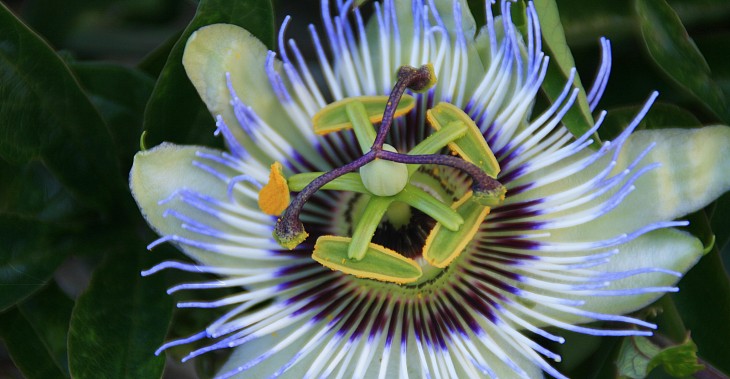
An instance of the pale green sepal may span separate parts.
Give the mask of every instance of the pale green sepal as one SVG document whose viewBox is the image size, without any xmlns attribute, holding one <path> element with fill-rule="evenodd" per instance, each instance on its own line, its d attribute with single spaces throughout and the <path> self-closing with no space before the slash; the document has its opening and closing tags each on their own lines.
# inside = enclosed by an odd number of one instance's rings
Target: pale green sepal
<svg viewBox="0 0 730 379">
<path fill-rule="evenodd" d="M 356 260 L 362 260 L 366 253 L 371 240 L 377 228 L 390 205 L 395 200 L 391 197 L 385 197 L 371 196 L 358 220 L 352 235 L 352 240 L 348 248 L 348 258 Z"/>
<path fill-rule="evenodd" d="M 456 231 L 443 228 L 441 224 L 437 224 L 430 232 L 425 242 L 423 250 L 423 257 L 430 265 L 440 268 L 445 268 L 456 258 L 460 255 L 471 241 L 486 217 L 489 214 L 490 208 L 482 205 L 475 201 L 471 201 L 472 193 L 469 193 L 457 202 L 453 204 L 452 208 L 463 218 L 464 222 L 463 226 Z"/>
<path fill-rule="evenodd" d="M 352 128 L 352 124 L 346 108 L 353 102 L 358 102 L 363 105 L 368 118 L 371 123 L 377 123 L 381 121 L 388 102 L 388 96 L 361 96 L 347 98 L 327 105 L 315 114 L 312 120 L 313 126 L 315 133 L 322 135 L 346 129 Z M 403 95 L 395 111 L 394 118 L 402 116 L 409 112 L 415 105 L 415 99 L 411 96 L 407 95 Z"/>
<path fill-rule="evenodd" d="M 429 122 L 434 129 L 439 130 L 452 122 L 457 121 L 464 123 L 467 127 L 467 131 L 466 135 L 454 141 L 448 145 L 451 149 L 458 153 L 463 159 L 472 163 L 479 167 L 488 175 L 495 179 L 500 171 L 500 167 L 496 158 L 486 142 L 483 135 L 473 120 L 461 109 L 449 103 L 441 102 L 431 109 L 427 111 L 427 118 Z"/>
<path fill-rule="evenodd" d="M 620 153 L 612 175 L 618 174 L 634 161 L 638 155 L 653 143 L 654 147 L 642 160 L 634 172 L 649 164 L 660 163 L 659 167 L 644 173 L 634 184 L 635 190 L 628 194 L 616 208 L 594 220 L 567 228 L 552 229 L 546 240 L 558 242 L 593 241 L 612 238 L 625 233 L 630 233 L 653 223 L 677 219 L 704 207 L 730 189 L 730 128 L 726 126 L 713 126 L 696 129 L 670 129 L 638 131 L 629 137 Z M 511 202 L 549 197 L 569 190 L 596 176 L 606 165 L 611 156 L 609 152 L 609 156 L 565 180 L 554 183 L 510 197 Z M 510 183 L 511 186 L 518 186 L 532 181 L 561 169 L 581 159 L 586 159 L 593 151 L 584 151 L 575 156 L 530 174 Z M 606 200 L 605 196 L 583 206 L 588 208 Z"/>
<path fill-rule="evenodd" d="M 447 229 L 454 231 L 458 230 L 464 222 L 464 219 L 453 209 L 435 198 L 425 191 L 413 185 L 409 184 L 405 189 L 395 196 L 396 201 L 400 201 L 420 210 L 437 221 Z"/>
<path fill-rule="evenodd" d="M 324 190 L 331 190 L 348 191 L 362 193 L 369 193 L 362 182 L 360 175 L 355 173 L 347 173 L 325 184 L 321 189 Z M 294 192 L 300 192 L 309 184 L 314 180 L 325 173 L 323 172 L 311 172 L 307 173 L 295 174 L 288 178 L 288 185 L 290 190 Z"/>
<path fill-rule="evenodd" d="M 458 121 L 454 121 L 449 123 L 442 128 L 436 131 L 420 142 L 407 153 L 410 155 L 426 155 L 438 153 L 451 142 L 462 137 L 466 134 L 468 127 L 462 122 Z M 413 174 L 422 165 L 413 164 L 409 164 L 408 167 L 409 176 Z"/>
<path fill-rule="evenodd" d="M 643 162 L 659 162 L 662 166 L 641 177 L 635 184 L 636 189 L 616 210 L 605 217 L 605 222 L 622 222 L 630 211 L 633 219 L 643 219 L 643 225 L 660 220 L 671 220 L 701 209 L 730 189 L 730 126 L 710 126 L 697 129 L 671 129 L 639 131 L 632 135 L 621 153 L 618 166 L 624 167 L 647 146 L 653 142 L 655 146 Z"/>
<path fill-rule="evenodd" d="M 164 212 L 169 209 L 177 210 L 198 221 L 225 230 L 231 228 L 209 214 L 186 204 L 178 199 L 173 199 L 160 205 L 161 200 L 168 199 L 179 190 L 195 191 L 222 201 L 227 201 L 227 186 L 205 171 L 193 165 L 193 161 L 200 161 L 196 156 L 197 152 L 219 156 L 223 152 L 207 148 L 192 146 L 180 146 L 164 143 L 156 147 L 136 154 L 130 174 L 130 186 L 133 196 L 146 220 L 159 235 L 178 235 L 202 241 L 219 242 L 212 237 L 204 236 L 183 228 L 180 220 L 171 216 L 163 217 Z M 189 256 L 206 264 L 225 267 L 240 263 L 240 260 L 181 244 L 177 246 Z M 232 176 L 241 175 L 221 166 L 215 168 Z M 251 199 L 250 209 L 258 211 L 255 199 Z"/>
<path fill-rule="evenodd" d="M 670 270 L 682 274 L 686 273 L 703 256 L 703 246 L 699 239 L 686 232 L 673 229 L 661 229 L 646 234 L 630 242 L 618 246 L 619 253 L 611 257 L 609 262 L 591 269 L 610 273 L 631 271 L 641 268 L 658 268 Z M 665 293 L 652 293 L 628 296 L 582 296 L 559 293 L 560 298 L 586 301 L 580 309 L 595 312 L 610 314 L 627 314 L 647 306 Z M 676 276 L 663 273 L 647 273 L 613 281 L 606 289 L 610 290 L 673 286 L 677 284 L 680 278 Z M 536 304 L 533 309 L 539 313 L 554 317 L 562 321 L 573 324 L 592 321 L 581 317 L 561 312 L 557 312 L 541 304 Z M 551 294 L 543 289 L 538 293 Z M 539 321 L 536 325 L 546 325 Z"/>
<path fill-rule="evenodd" d="M 272 89 L 265 71 L 266 58 L 268 49 L 255 37 L 244 29 L 234 25 L 224 24 L 216 24 L 203 27 L 194 32 L 188 40 L 183 57 L 183 64 L 187 74 L 205 104 L 213 116 L 220 115 L 242 145 L 252 154 L 268 164 L 274 160 L 247 135 L 239 125 L 230 103 L 232 99 L 226 81 L 226 73 L 230 73 L 232 83 L 240 99 L 254 110 L 257 115 L 291 144 L 297 147 L 297 151 L 315 162 L 323 162 L 321 156 L 308 143 L 301 143 L 302 139 L 309 138 L 301 133 L 290 118 Z M 277 60 L 275 67 L 279 71 L 281 64 Z"/>
<path fill-rule="evenodd" d="M 362 260 L 353 260 L 348 257 L 349 246 L 351 239 L 347 237 L 327 236 L 317 238 L 312 258 L 324 266 L 356 277 L 400 284 L 405 284 L 414 282 L 423 275 L 420 266 L 413 260 L 405 257 L 394 251 L 378 245 L 370 243 L 367 251 Z"/>
</svg>

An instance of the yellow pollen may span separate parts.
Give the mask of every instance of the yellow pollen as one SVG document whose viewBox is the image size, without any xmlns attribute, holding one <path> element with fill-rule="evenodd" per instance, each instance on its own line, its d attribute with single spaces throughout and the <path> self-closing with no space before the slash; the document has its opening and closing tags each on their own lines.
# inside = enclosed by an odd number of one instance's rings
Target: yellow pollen
<svg viewBox="0 0 730 379">
<path fill-rule="evenodd" d="M 290 193 L 286 179 L 283 174 L 283 166 L 278 162 L 276 162 L 271 165 L 271 169 L 269 177 L 269 182 L 259 191 L 258 204 L 260 209 L 267 214 L 277 216 L 283 212 L 289 204 L 290 200 Z"/>
</svg>

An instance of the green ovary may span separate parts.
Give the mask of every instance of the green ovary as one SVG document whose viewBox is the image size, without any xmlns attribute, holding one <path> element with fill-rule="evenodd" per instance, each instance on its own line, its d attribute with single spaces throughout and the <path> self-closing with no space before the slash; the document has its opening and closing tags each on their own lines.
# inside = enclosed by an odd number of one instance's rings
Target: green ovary
<svg viewBox="0 0 730 379">
<path fill-rule="evenodd" d="M 377 196 L 394 196 L 403 190 L 408 182 L 409 178 L 408 170 L 406 164 L 377 159 L 360 168 L 360 173 L 363 183 L 369 192 Z M 393 152 L 398 152 L 395 148 L 387 144 L 383 144 L 383 150 Z"/>
</svg>

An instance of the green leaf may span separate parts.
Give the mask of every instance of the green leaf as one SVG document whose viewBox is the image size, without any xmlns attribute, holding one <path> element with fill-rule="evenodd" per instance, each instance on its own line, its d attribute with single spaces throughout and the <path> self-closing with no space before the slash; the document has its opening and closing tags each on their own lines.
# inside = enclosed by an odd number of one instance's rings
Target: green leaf
<svg viewBox="0 0 730 379">
<path fill-rule="evenodd" d="M 544 49 L 551 59 L 547 74 L 542 86 L 543 91 L 551 101 L 555 100 L 562 91 L 570 74 L 570 70 L 575 67 L 575 62 L 566 41 L 555 0 L 535 0 L 534 4 L 539 17 L 544 41 Z M 587 100 L 585 91 L 577 73 L 573 83 L 580 91 L 575 105 L 569 110 L 563 118 L 563 124 L 576 136 L 580 136 L 586 133 L 594 124 L 593 119 Z"/>
<path fill-rule="evenodd" d="M 159 76 L 164 68 L 168 57 L 171 53 L 173 48 L 181 37 L 183 31 L 179 31 L 170 37 L 159 46 L 149 53 L 138 63 L 137 68 L 142 71 L 155 78 Z"/>
<path fill-rule="evenodd" d="M 669 347 L 663 350 L 653 357 L 650 361 L 647 368 L 648 372 L 661 365 L 667 373 L 676 378 L 685 377 L 689 376 L 703 369 L 705 367 L 698 363 L 697 354 L 697 345 L 688 337 L 679 345 Z"/>
<path fill-rule="evenodd" d="M 194 31 L 203 26 L 216 23 L 228 23 L 238 25 L 245 28 L 270 48 L 274 47 L 273 9 L 269 0 L 242 0 L 238 1 L 220 0 L 201 0 L 196 14 L 173 48 L 159 77 L 145 112 L 144 119 L 144 127 L 147 132 L 146 139 L 146 146 L 155 146 L 165 141 L 186 144 L 206 144 L 214 146 L 220 145 L 220 140 L 213 137 L 214 123 L 212 118 L 185 73 L 182 63 L 182 56 L 187 39 Z"/>
<path fill-rule="evenodd" d="M 603 36 L 608 37 L 614 42 L 616 47 L 625 46 L 629 43 L 626 39 L 631 38 L 635 30 L 636 22 L 631 2 L 627 1 L 612 1 L 608 0 L 592 1 L 590 7 L 585 6 L 585 0 L 560 0 L 560 17 L 562 21 L 567 39 L 574 49 L 578 46 L 590 47 L 594 55 L 596 41 Z M 689 28 L 706 26 L 710 23 L 724 21 L 730 14 L 730 2 L 723 0 L 668 0 L 669 3 L 675 10 L 685 25 Z"/>
<path fill-rule="evenodd" d="M 65 377 L 70 377 L 68 366 L 67 341 L 67 336 L 71 314 L 74 303 L 55 283 L 51 283 L 36 294 L 18 305 L 18 309 L 33 329 L 34 334 L 42 343 L 39 350 L 47 353 L 55 364 L 60 367 Z M 32 364 L 37 358 L 36 354 L 16 356 L 16 362 L 21 359 Z"/>
<path fill-rule="evenodd" d="M 650 371 L 649 364 L 653 357 L 657 355 L 662 350 L 658 346 L 654 345 L 650 340 L 644 337 L 628 337 L 623 339 L 622 344 L 616 364 L 618 369 L 619 376 L 635 379 L 644 379 Z"/>
<path fill-rule="evenodd" d="M 19 165 L 39 156 L 52 173 L 78 198 L 96 208 L 106 208 L 115 205 L 115 200 L 125 195 L 126 185 L 116 162 L 113 142 L 104 122 L 82 90 L 64 62 L 51 50 L 49 46 L 11 14 L 5 6 L 0 3 L 0 33 L 3 37 L 3 42 L 0 46 L 0 121 L 0 158 Z"/>
<path fill-rule="evenodd" d="M 699 348 L 699 356 L 724 372 L 730 373 L 730 361 L 726 358 L 730 356 L 730 346 L 725 342 L 730 340 L 730 313 L 730 282 L 724 270 L 717 246 L 701 259 L 697 265 L 685 275 L 679 284 L 680 291 L 671 295 L 686 327 L 692 334 L 693 339 Z"/>
<path fill-rule="evenodd" d="M 42 221 L 55 222 L 62 220 L 68 221 L 74 214 L 79 212 L 78 204 L 68 192 L 40 161 L 35 160 L 19 166 L 12 165 L 0 159 L 0 187 L 0 213 L 12 214 Z"/>
<path fill-rule="evenodd" d="M 69 334 L 69 362 L 73 378 L 152 378 L 161 376 L 165 361 L 164 356 L 155 356 L 154 352 L 162 343 L 172 315 L 172 300 L 165 292 L 164 276 L 141 277 L 140 272 L 152 265 L 153 260 L 139 243 L 132 243 L 119 253 L 112 255 L 95 271 L 87 291 L 80 296 L 72 313 Z"/>
<path fill-rule="evenodd" d="M 0 282 L 2 286 L 0 293 L 0 311 L 16 303 L 44 286 L 67 255 L 68 250 L 65 244 L 57 238 L 59 229 L 43 222 L 0 213 L 0 277 Z"/>
<path fill-rule="evenodd" d="M 108 124 L 115 141 L 120 162 L 125 173 L 131 166 L 133 156 L 139 149 L 139 137 L 142 131 L 143 116 L 145 107 L 154 87 L 154 80 L 140 71 L 114 64 L 106 63 L 75 63 L 70 66 L 89 95 L 91 100 Z"/>
<path fill-rule="evenodd" d="M 486 24 L 486 2 L 481 0 L 467 0 L 468 6 L 475 20 L 476 24 L 478 28 Z"/>
<path fill-rule="evenodd" d="M 730 259 L 730 255 L 722 252 L 730 247 L 730 193 L 726 193 L 726 194 L 717 199 L 712 210 L 709 214 L 711 227 L 716 234 L 716 245 L 721 252 L 721 256 Z"/>
<path fill-rule="evenodd" d="M 73 30 L 77 23 L 77 19 L 90 4 L 86 2 L 78 0 L 70 0 L 61 2 L 53 0 L 28 0 L 23 4 L 21 17 L 30 27 L 49 41 L 54 46 L 59 47 Z M 98 0 L 92 3 L 102 3 Z"/>
<path fill-rule="evenodd" d="M 619 376 L 639 379 L 643 379 L 655 368 L 661 366 L 666 372 L 674 377 L 684 377 L 689 376 L 704 368 L 698 361 L 696 354 L 698 346 L 688 337 L 680 344 L 663 348 L 659 347 L 646 337 L 628 337 L 623 339 L 617 362 Z"/>
<path fill-rule="evenodd" d="M 635 8 L 638 16 L 645 45 L 652 59 L 663 71 L 683 88 L 693 95 L 718 117 L 725 122 L 730 122 L 730 112 L 727 107 L 723 93 L 711 77 L 710 68 L 703 56 L 688 34 L 674 10 L 663 0 L 636 0 Z"/>
<path fill-rule="evenodd" d="M 17 308 L 13 308 L 0 314 L 0 336 L 4 340 L 13 361 L 25 378 L 31 379 L 62 378 L 68 377 L 67 371 L 57 364 L 31 324 Z"/>
</svg>

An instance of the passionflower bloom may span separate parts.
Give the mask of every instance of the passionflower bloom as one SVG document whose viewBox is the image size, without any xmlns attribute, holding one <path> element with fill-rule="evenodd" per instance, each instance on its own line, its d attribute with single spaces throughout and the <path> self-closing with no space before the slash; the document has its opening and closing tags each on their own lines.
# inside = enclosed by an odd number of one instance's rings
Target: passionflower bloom
<svg viewBox="0 0 730 379">
<path fill-rule="evenodd" d="M 217 275 L 213 281 L 181 284 L 168 291 L 237 288 L 239 292 L 216 301 L 178 303 L 179 308 L 224 308 L 224 314 L 199 333 L 163 345 L 160 351 L 179 344 L 209 342 L 188 355 L 186 360 L 216 349 L 236 348 L 218 376 L 369 377 L 509 377 L 564 376 L 549 364 L 561 358 L 536 341 L 565 342 L 554 330 L 565 330 L 599 336 L 651 335 L 654 324 L 625 315 L 676 289 L 676 282 L 704 253 L 700 240 L 680 229 L 688 223 L 675 219 L 703 207 L 730 188 L 730 128 L 722 126 L 632 132 L 657 96 L 652 94 L 643 109 L 615 140 L 598 143 L 593 137 L 605 114 L 599 112 L 594 129 L 574 137 L 560 121 L 579 95 L 571 75 L 560 97 L 546 109 L 532 110 L 550 59 L 541 51 L 541 31 L 533 4 L 527 5 L 524 37 L 510 19 L 510 2 L 500 2 L 501 17 L 494 17 L 489 3 L 485 26 L 478 31 L 464 1 L 411 1 L 374 3 L 374 12 L 367 24 L 350 2 L 338 2 L 339 15 L 332 16 L 328 2 L 323 0 L 324 31 L 309 30 L 319 60 L 315 71 L 303 59 L 296 41 L 285 39 L 287 19 L 279 32 L 279 53 L 272 52 L 245 30 L 231 25 L 208 25 L 190 36 L 183 60 L 187 73 L 214 117 L 228 150 L 165 144 L 137 154 L 130 178 L 132 191 L 148 222 L 162 237 L 149 246 L 172 242 L 197 263 L 164 262 L 142 274 L 169 268 Z M 610 45 L 603 39 L 603 60 L 588 99 L 592 111 L 597 106 L 610 72 Z"/>
</svg>

